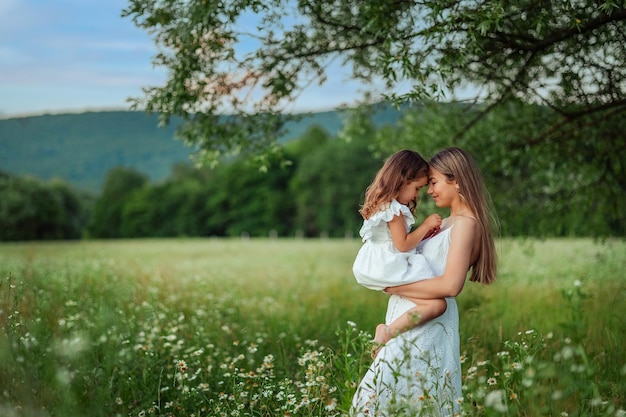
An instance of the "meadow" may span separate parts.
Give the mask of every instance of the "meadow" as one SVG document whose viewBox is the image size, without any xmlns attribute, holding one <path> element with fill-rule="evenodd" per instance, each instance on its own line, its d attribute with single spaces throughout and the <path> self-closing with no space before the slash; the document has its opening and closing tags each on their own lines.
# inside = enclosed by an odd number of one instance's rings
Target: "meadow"
<svg viewBox="0 0 626 417">
<path fill-rule="evenodd" d="M 0 244 L 0 415 L 7 417 L 73 416 L 346 416 L 353 392 L 370 363 L 369 350 L 374 327 L 384 318 L 387 296 L 358 286 L 350 271 L 360 240 L 235 239 L 164 239 Z M 626 416 L 626 242 L 573 239 L 499 240 L 500 266 L 498 282 L 489 287 L 468 282 L 459 297 L 463 387 L 462 415 L 475 416 Z"/>
</svg>

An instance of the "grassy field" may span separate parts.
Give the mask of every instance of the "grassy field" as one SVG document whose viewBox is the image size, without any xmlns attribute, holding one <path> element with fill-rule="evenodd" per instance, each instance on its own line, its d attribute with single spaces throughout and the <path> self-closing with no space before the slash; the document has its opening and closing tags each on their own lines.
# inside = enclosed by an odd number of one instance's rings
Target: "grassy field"
<svg viewBox="0 0 626 417">
<path fill-rule="evenodd" d="M 0 244 L 0 322 L 4 330 L 0 339 L 0 416 L 345 416 L 356 385 L 369 365 L 369 342 L 375 326 L 384 318 L 387 296 L 358 286 L 351 275 L 351 264 L 361 243 L 356 240 L 256 240 L 182 239 L 41 243 Z M 587 239 L 500 241 L 501 263 L 498 283 L 488 287 L 468 283 L 459 298 L 464 387 L 463 414 L 475 416 L 624 416 L 626 407 L 626 277 L 626 243 L 617 240 L 597 244 Z"/>
</svg>

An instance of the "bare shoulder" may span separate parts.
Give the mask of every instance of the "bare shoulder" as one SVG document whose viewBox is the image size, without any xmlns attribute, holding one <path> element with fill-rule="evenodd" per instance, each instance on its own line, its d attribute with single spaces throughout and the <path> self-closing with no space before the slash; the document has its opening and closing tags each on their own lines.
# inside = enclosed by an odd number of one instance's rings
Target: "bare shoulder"
<svg viewBox="0 0 626 417">
<path fill-rule="evenodd" d="M 478 222 L 475 217 L 471 216 L 459 215 L 455 215 L 457 216 L 452 216 L 447 219 L 450 223 L 450 226 L 454 225 L 456 228 L 467 229 L 472 229 L 478 227 Z"/>
<path fill-rule="evenodd" d="M 473 240 L 477 235 L 479 230 L 479 226 L 478 222 L 473 216 L 455 216 L 448 218 L 451 222 L 451 226 L 454 226 L 451 231 L 451 234 L 457 237 Z"/>
<path fill-rule="evenodd" d="M 481 238 L 480 233 L 480 226 L 478 222 L 474 217 L 466 216 L 455 216 L 454 226 L 450 236 L 451 242 L 450 247 L 452 251 L 454 247 L 455 257 L 468 256 L 468 267 L 478 259 L 480 248 L 480 242 Z"/>
</svg>

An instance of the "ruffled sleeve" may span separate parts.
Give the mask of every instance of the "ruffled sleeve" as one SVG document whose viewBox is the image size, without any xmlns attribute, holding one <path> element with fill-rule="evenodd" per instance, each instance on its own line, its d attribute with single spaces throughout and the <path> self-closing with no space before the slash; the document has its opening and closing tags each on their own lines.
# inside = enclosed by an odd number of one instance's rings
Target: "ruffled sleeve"
<svg viewBox="0 0 626 417">
<path fill-rule="evenodd" d="M 366 241 L 372 238 L 375 229 L 384 226 L 386 227 L 386 223 L 392 220 L 394 216 L 402 215 L 405 221 L 407 231 L 415 221 L 413 216 L 408 207 L 398 202 L 397 200 L 393 199 L 390 203 L 386 204 L 383 208 L 374 214 L 368 219 L 364 221 L 363 225 L 359 233 L 363 241 Z"/>
</svg>

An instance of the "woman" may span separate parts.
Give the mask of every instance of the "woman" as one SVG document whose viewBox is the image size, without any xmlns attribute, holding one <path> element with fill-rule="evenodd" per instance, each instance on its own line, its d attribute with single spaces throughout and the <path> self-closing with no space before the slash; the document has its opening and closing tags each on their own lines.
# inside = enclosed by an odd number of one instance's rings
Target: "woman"
<svg viewBox="0 0 626 417">
<path fill-rule="evenodd" d="M 435 299 L 445 297 L 447 309 L 442 315 L 394 337 L 382 348 L 358 387 L 353 400 L 351 413 L 356 416 L 396 416 L 401 415 L 448 416 L 458 412 L 462 401 L 460 353 L 457 304 L 454 297 L 461 292 L 469 270 L 471 281 L 489 284 L 496 279 L 496 256 L 487 194 L 478 168 L 470 153 L 455 147 L 442 150 L 431 159 L 428 191 L 438 208 L 450 208 L 450 215 L 443 222 L 439 233 L 421 243 L 417 248 L 427 259 L 437 276 L 409 284 L 385 289 L 390 295 L 385 323 L 389 324 L 417 305 L 411 299 Z"/>
</svg>

